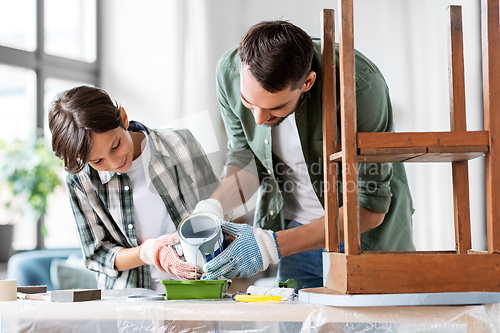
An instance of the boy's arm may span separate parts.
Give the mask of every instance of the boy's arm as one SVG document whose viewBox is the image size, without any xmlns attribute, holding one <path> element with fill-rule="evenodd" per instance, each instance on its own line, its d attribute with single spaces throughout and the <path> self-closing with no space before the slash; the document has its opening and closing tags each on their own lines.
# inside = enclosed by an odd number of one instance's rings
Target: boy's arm
<svg viewBox="0 0 500 333">
<path fill-rule="evenodd" d="M 118 271 L 123 271 L 135 268 L 144 265 L 144 263 L 141 259 L 139 254 L 140 246 L 132 248 L 123 248 L 117 252 L 115 259 L 115 266 Z"/>
<path fill-rule="evenodd" d="M 181 259 L 172 245 L 178 243 L 178 237 L 176 233 L 169 235 L 165 235 L 157 239 L 148 239 L 140 246 L 132 248 L 124 248 L 118 251 L 115 260 L 115 265 L 119 272 L 135 268 L 146 264 L 151 265 L 155 265 L 159 270 L 184 279 L 193 279 L 201 277 L 201 273 L 194 266 Z"/>
<path fill-rule="evenodd" d="M 85 191 L 82 181 L 78 176 L 68 175 L 67 180 L 67 184 L 71 205 L 76 222 L 86 266 L 91 270 L 103 273 L 114 278 L 118 277 L 120 273 L 115 266 L 115 258 L 117 254 L 123 247 L 110 242 L 106 239 L 113 239 L 109 233 L 100 217 L 101 216 L 107 216 L 98 210 L 102 210 L 97 203 L 92 204 L 91 200 Z"/>
<path fill-rule="evenodd" d="M 87 268 L 103 273 L 113 278 L 119 277 L 121 271 L 129 270 L 146 264 L 154 265 L 160 270 L 185 279 L 193 279 L 200 274 L 196 271 L 194 266 L 180 259 L 172 245 L 178 242 L 178 234 L 166 235 L 156 239 L 147 239 L 141 246 L 130 248 L 120 246 L 104 239 L 112 239 L 110 231 L 103 227 L 104 223 L 99 218 L 103 212 L 97 203 L 91 204 L 91 200 L 78 184 L 78 181 L 70 181 L 68 185 L 71 204 L 77 223 Z M 115 222 L 108 221 L 108 225 Z"/>
</svg>

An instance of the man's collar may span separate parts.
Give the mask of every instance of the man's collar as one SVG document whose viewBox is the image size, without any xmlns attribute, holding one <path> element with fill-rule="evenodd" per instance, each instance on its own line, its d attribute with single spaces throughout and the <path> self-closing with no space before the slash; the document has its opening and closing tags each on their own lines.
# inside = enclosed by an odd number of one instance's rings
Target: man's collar
<svg viewBox="0 0 500 333">
<path fill-rule="evenodd" d="M 298 108 L 300 108 L 305 102 L 307 98 L 310 98 L 310 93 L 309 91 L 307 92 L 302 93 L 300 99 L 299 98 Z"/>
</svg>

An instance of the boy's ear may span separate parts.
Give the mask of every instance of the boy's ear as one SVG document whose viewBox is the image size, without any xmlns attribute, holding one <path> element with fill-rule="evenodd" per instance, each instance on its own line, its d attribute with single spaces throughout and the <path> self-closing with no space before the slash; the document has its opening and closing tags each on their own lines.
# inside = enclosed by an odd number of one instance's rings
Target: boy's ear
<svg viewBox="0 0 500 333">
<path fill-rule="evenodd" d="M 121 107 L 120 112 L 122 118 L 123 124 L 124 122 L 125 129 L 128 129 L 129 125 L 128 117 L 126 112 L 125 111 L 123 107 Z"/>
</svg>

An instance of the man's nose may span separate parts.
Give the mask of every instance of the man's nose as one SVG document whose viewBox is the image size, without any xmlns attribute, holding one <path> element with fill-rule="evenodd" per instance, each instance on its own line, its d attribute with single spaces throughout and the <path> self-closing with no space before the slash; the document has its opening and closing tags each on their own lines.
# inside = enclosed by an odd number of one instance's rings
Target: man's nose
<svg viewBox="0 0 500 333">
<path fill-rule="evenodd" d="M 261 125 L 270 119 L 270 113 L 262 108 L 256 107 L 253 109 L 253 114 L 257 125 Z"/>
</svg>

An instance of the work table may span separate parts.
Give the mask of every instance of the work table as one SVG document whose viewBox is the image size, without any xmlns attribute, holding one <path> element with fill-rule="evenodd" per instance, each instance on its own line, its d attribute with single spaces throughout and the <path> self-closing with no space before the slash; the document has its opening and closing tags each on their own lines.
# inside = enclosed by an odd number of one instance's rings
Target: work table
<svg viewBox="0 0 500 333">
<path fill-rule="evenodd" d="M 315 328 L 322 332 L 355 332 L 364 330 L 369 331 L 380 329 L 385 332 L 415 332 L 439 332 L 498 331 L 500 327 L 500 304 L 492 304 L 473 306 L 430 306 L 408 307 L 340 307 L 312 304 L 300 301 L 291 301 L 271 303 L 248 303 L 236 302 L 229 298 L 214 300 L 180 300 L 158 301 L 127 301 L 127 295 L 147 295 L 152 291 L 140 289 L 103 291 L 101 300 L 85 302 L 70 303 L 23 300 L 8 302 L 0 302 L 0 333 L 9 332 L 37 332 L 41 331 L 60 332 L 176 332 L 191 328 L 190 332 L 215 332 L 219 331 L 240 332 L 255 330 L 259 332 L 298 332 Z"/>
</svg>

